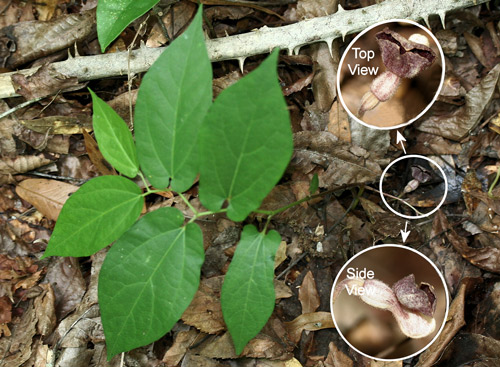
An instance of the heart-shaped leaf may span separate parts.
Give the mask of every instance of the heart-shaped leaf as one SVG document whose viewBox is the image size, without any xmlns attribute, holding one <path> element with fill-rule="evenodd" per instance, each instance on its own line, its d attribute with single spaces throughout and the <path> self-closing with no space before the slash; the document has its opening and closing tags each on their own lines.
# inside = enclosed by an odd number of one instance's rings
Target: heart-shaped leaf
<svg viewBox="0 0 500 367">
<path fill-rule="evenodd" d="M 131 132 L 126 124 L 120 116 L 106 103 L 96 95 L 93 91 L 89 89 L 93 102 L 93 127 L 100 150 L 105 159 L 116 169 L 128 177 L 133 178 L 138 174 L 139 166 L 136 150 Z"/>
<path fill-rule="evenodd" d="M 174 208 L 161 208 L 144 216 L 114 244 L 108 253 L 100 272 L 98 293 L 102 320 L 106 341 L 108 359 L 117 354 L 148 344 L 158 339 L 168 332 L 179 319 L 191 301 L 198 288 L 200 277 L 200 270 L 204 260 L 203 236 L 199 227 L 193 223 L 183 226 L 184 217 L 180 211 Z"/>
<path fill-rule="evenodd" d="M 158 0 L 99 0 L 97 6 L 97 29 L 98 37 L 102 52 L 104 52 L 111 42 L 118 37 L 123 30 L 134 20 L 144 14 L 160 1 Z"/>
<path fill-rule="evenodd" d="M 236 353 L 240 354 L 247 343 L 263 328 L 273 311 L 275 303 L 275 294 L 273 282 L 274 274 L 274 258 L 282 237 L 275 231 L 271 231 L 267 234 L 258 232 L 254 226 L 248 225 L 243 228 L 240 241 L 236 248 L 235 253 L 224 280 L 221 293 L 221 303 L 224 319 L 233 340 Z"/>
<path fill-rule="evenodd" d="M 292 155 L 293 145 L 289 116 L 279 83 L 276 69 L 278 54 L 277 49 L 254 71 L 222 92 L 208 111 L 200 132 L 200 154 L 201 158 L 200 187 L 200 198 L 204 206 L 213 211 L 219 210 L 226 199 L 229 204 L 227 214 L 231 220 L 242 221 L 252 211 L 258 208 L 265 197 L 280 179 Z"/>
<path fill-rule="evenodd" d="M 144 204 L 144 200 L 141 189 L 133 182 L 121 176 L 102 176 L 93 179 L 81 186 L 65 203 L 60 213 L 54 230 L 43 257 L 54 256 L 89 256 L 113 242 L 129 228 L 139 216 Z"/>
<path fill-rule="evenodd" d="M 160 188 L 168 187 L 172 178 L 171 186 L 173 190 L 180 192 L 187 190 L 193 183 L 199 170 L 198 131 L 208 108 L 212 101 L 212 76 L 211 65 L 206 49 L 202 27 L 202 12 L 200 8 L 192 23 L 185 32 L 181 35 L 163 52 L 144 77 L 139 90 L 135 113 L 135 135 L 139 159 L 142 169 L 153 186 Z"/>
</svg>

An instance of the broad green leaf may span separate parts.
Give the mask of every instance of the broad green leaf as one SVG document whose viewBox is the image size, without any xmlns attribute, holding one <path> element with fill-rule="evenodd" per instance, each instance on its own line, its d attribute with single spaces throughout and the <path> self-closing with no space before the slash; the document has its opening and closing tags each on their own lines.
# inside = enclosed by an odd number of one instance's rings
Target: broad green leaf
<svg viewBox="0 0 500 367">
<path fill-rule="evenodd" d="M 66 202 L 62 209 L 43 257 L 54 256 L 88 256 L 95 253 L 120 237 L 135 221 L 139 216 L 144 204 L 144 199 L 140 188 L 133 182 L 121 176 L 102 176 L 93 179 L 81 186 Z"/>
<path fill-rule="evenodd" d="M 275 303 L 275 294 L 273 282 L 274 274 L 274 258 L 282 237 L 275 231 L 271 231 L 267 234 L 258 232 L 254 226 L 248 225 L 243 228 L 240 241 L 236 248 L 234 256 L 225 277 L 221 292 L 221 303 L 224 320 L 232 337 L 235 348 L 236 354 L 240 354 L 247 343 L 263 328 L 273 311 Z"/>
<path fill-rule="evenodd" d="M 202 14 L 200 8 L 190 27 L 168 47 L 153 65 L 143 79 L 138 94 L 135 113 L 135 135 L 139 159 L 141 166 L 149 181 L 157 188 L 167 187 L 172 178 L 171 186 L 173 190 L 180 192 L 187 190 L 193 183 L 199 170 L 198 139 L 198 131 L 208 108 L 212 101 L 212 73 L 202 30 Z"/>
<path fill-rule="evenodd" d="M 99 0 L 97 6 L 97 29 L 98 37 L 102 52 L 104 52 L 108 45 L 117 38 L 120 34 L 131 22 L 147 12 L 150 9 L 160 1 L 158 0 Z"/>
<path fill-rule="evenodd" d="M 291 157 L 293 148 L 292 135 L 286 104 L 281 91 L 276 70 L 278 54 L 277 49 L 255 70 L 221 93 L 209 110 L 201 129 L 199 137 L 201 162 L 200 171 L 200 199 L 204 206 L 213 211 L 219 210 L 226 199 L 229 203 L 227 216 L 234 221 L 241 221 L 252 211 L 258 208 L 265 197 L 280 179 Z"/>
<path fill-rule="evenodd" d="M 114 244 L 108 253 L 100 272 L 98 293 L 102 322 L 106 339 L 107 350 L 109 359 L 116 354 L 151 343 L 166 334 L 179 319 L 191 301 L 198 287 L 200 278 L 200 270 L 204 260 L 203 238 L 200 228 L 194 223 L 183 226 L 184 218 L 180 211 L 174 208 L 161 208 L 144 216 Z"/>
<path fill-rule="evenodd" d="M 93 126 L 95 135 L 101 152 L 105 159 L 116 169 L 128 177 L 133 178 L 138 174 L 139 166 L 136 150 L 131 132 L 126 124 L 120 116 L 105 102 L 96 95 L 93 91 L 89 89 L 93 102 Z"/>
</svg>

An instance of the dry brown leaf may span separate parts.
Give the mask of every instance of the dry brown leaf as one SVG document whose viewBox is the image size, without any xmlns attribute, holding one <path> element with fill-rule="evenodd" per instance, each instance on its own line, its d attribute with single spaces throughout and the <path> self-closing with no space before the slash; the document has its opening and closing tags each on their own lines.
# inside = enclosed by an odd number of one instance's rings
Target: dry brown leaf
<svg viewBox="0 0 500 367">
<path fill-rule="evenodd" d="M 466 366 L 489 367 L 496 367 L 500 365 L 500 341 L 494 339 L 488 336 L 471 333 L 459 333 L 447 347 L 440 359 L 440 365 L 447 366 Z"/>
<path fill-rule="evenodd" d="M 444 116 L 432 116 L 421 123 L 417 128 L 421 131 L 441 136 L 452 140 L 459 141 L 469 134 L 471 130 L 475 128 L 480 120 L 486 107 L 492 98 L 498 84 L 500 75 L 500 64 L 498 64 L 482 79 L 480 83 L 468 92 L 465 97 L 465 105 L 460 108 L 454 110 L 451 114 Z"/>
<path fill-rule="evenodd" d="M 133 89 L 135 90 L 128 91 L 119 95 L 111 100 L 105 102 L 110 106 L 110 107 L 114 109 L 117 114 L 128 124 L 130 123 L 130 105 L 135 106 L 137 98 L 138 89 Z"/>
<path fill-rule="evenodd" d="M 188 22 L 192 19 L 196 10 L 196 6 L 193 2 L 180 2 L 170 8 L 170 11 L 163 15 L 162 20 L 163 23 L 170 39 L 175 38 L 176 34 L 185 27 Z M 167 40 L 160 25 L 157 22 L 153 27 L 148 37 L 146 44 L 147 47 L 159 47 L 165 44 Z"/>
<path fill-rule="evenodd" d="M 79 305 L 86 290 L 86 283 L 82 275 L 78 259 L 73 257 L 53 257 L 48 266 L 45 281 L 50 283 L 54 291 L 56 297 L 56 301 L 55 305 L 57 318 L 60 320 L 74 310 Z"/>
<path fill-rule="evenodd" d="M 184 357 L 189 348 L 195 341 L 200 333 L 193 329 L 185 331 L 180 331 L 176 336 L 173 345 L 167 350 L 162 359 L 162 360 L 167 366 L 171 366 L 173 367 L 178 365 Z"/>
<path fill-rule="evenodd" d="M 34 307 L 37 318 L 37 323 L 36 328 L 38 334 L 44 337 L 49 335 L 54 329 L 56 325 L 55 302 L 55 295 L 53 289 L 49 283 L 44 283 L 39 285 L 43 291 L 39 296 L 35 298 L 34 303 Z"/>
<path fill-rule="evenodd" d="M 287 244 L 285 241 L 281 241 L 275 256 L 274 269 L 276 269 L 282 262 L 286 260 L 287 257 L 286 252 L 287 248 Z"/>
<path fill-rule="evenodd" d="M 294 295 L 290 288 L 286 283 L 285 281 L 281 281 L 276 279 L 274 279 L 273 284 L 274 282 L 275 296 L 276 300 L 285 298 L 289 298 L 293 296 Z"/>
<path fill-rule="evenodd" d="M 231 337 L 228 332 L 219 337 L 214 336 L 201 346 L 193 349 L 195 353 L 208 358 L 234 359 L 240 357 L 264 358 L 273 359 L 286 360 L 290 359 L 291 355 L 283 346 L 281 342 L 262 333 L 260 333 L 247 344 L 240 356 L 236 355 Z"/>
<path fill-rule="evenodd" d="M 327 126 L 327 130 L 336 136 L 339 140 L 347 143 L 351 143 L 351 133 L 349 120 L 348 115 L 343 106 L 337 101 L 335 101 L 330 109 L 329 114 L 329 122 Z"/>
<path fill-rule="evenodd" d="M 48 218 L 56 221 L 64 204 L 71 194 L 78 190 L 78 186 L 55 180 L 43 179 L 28 179 L 21 182 L 16 188 L 16 192 L 19 196 L 33 205 L 38 210 Z"/>
<path fill-rule="evenodd" d="M 199 288 L 190 304 L 183 314 L 181 318 L 186 324 L 193 326 L 205 333 L 214 334 L 226 329 L 222 314 L 219 296 L 223 280 L 223 276 L 219 276 L 201 280 Z"/>
<path fill-rule="evenodd" d="M 488 69 L 491 69 L 490 64 L 483 51 L 482 47 L 481 40 L 479 37 L 475 36 L 468 32 L 464 32 L 463 36 L 464 36 L 465 40 L 470 48 L 475 57 L 477 58 L 482 65 Z"/>
<path fill-rule="evenodd" d="M 217 78 L 213 80 L 212 86 L 214 97 L 215 98 L 225 89 L 232 85 L 242 78 L 242 74 L 239 70 L 235 70 L 221 77 Z M 212 9 L 213 8 L 209 8 L 208 10 Z"/>
<path fill-rule="evenodd" d="M 481 276 L 481 271 L 476 267 L 464 260 L 461 255 L 454 251 L 450 251 L 449 245 L 445 240 L 445 233 L 450 229 L 450 225 L 444 213 L 440 209 L 435 215 L 430 236 L 431 240 L 429 245 L 436 257 L 435 263 L 442 271 L 447 285 L 450 291 L 453 293 L 457 290 L 460 280 L 464 277 L 468 277 L 472 278 Z"/>
<path fill-rule="evenodd" d="M 284 87 L 283 90 L 283 95 L 288 96 L 292 94 L 300 91 L 309 85 L 310 85 L 313 79 L 314 75 L 315 74 L 311 73 L 306 76 L 295 81 L 290 85 Z"/>
<path fill-rule="evenodd" d="M 67 116 L 52 116 L 31 120 L 20 120 L 20 123 L 26 128 L 42 134 L 61 134 L 65 135 L 80 134 L 82 133 L 82 129 L 84 129 L 88 132 L 92 131 L 92 117 L 84 114 L 79 115 Z"/>
<path fill-rule="evenodd" d="M 403 366 L 403 362 L 401 361 L 385 361 L 375 360 L 371 360 L 370 365 L 370 367 L 401 367 Z"/>
<path fill-rule="evenodd" d="M 491 291 L 485 299 L 479 303 L 473 313 L 477 317 L 470 329 L 492 337 L 500 341 L 500 282 L 496 282 L 493 286 Z"/>
<path fill-rule="evenodd" d="M 285 325 L 286 328 L 291 340 L 295 343 L 298 343 L 303 330 L 315 331 L 323 329 L 331 328 L 335 328 L 332 318 L 331 314 L 328 312 L 315 312 L 313 313 L 303 314 L 299 316 L 290 322 L 286 322 Z"/>
<path fill-rule="evenodd" d="M 320 298 L 317 290 L 315 281 L 312 272 L 309 270 L 303 280 L 301 287 L 299 288 L 298 297 L 302 307 L 302 313 L 305 314 L 312 313 L 316 311 L 320 305 Z"/>
<path fill-rule="evenodd" d="M 444 349 L 453 338 L 458 331 L 465 325 L 464 312 L 464 303 L 467 284 L 467 279 L 464 279 L 460 286 L 457 294 L 450 307 L 447 320 L 441 332 L 435 341 L 431 344 L 427 350 L 422 353 L 416 366 L 417 367 L 432 367 L 440 357 Z"/>
<path fill-rule="evenodd" d="M 320 168 L 322 169 L 318 172 L 319 183 L 319 187 L 326 188 L 332 188 L 345 185 L 372 182 L 378 179 L 381 174 L 380 166 L 372 159 L 370 159 L 370 154 L 365 149 L 342 142 L 329 132 L 313 131 L 304 131 L 294 134 L 295 151 L 288 169 L 298 171 L 305 174 L 308 174 Z"/>
<path fill-rule="evenodd" d="M 0 160 L 0 185 L 2 182 L 2 178 L 8 180 L 11 175 L 28 172 L 35 169 L 53 162 L 41 154 L 39 155 L 27 155 L 19 156 L 15 158 L 4 158 Z"/>
<path fill-rule="evenodd" d="M 100 151 L 97 143 L 91 135 L 84 130 L 82 130 L 83 135 L 86 149 L 89 158 L 94 165 L 102 175 L 115 175 L 117 174 L 113 167 L 107 162 Z"/>
<path fill-rule="evenodd" d="M 457 251 L 468 261 L 472 264 L 484 270 L 496 273 L 500 273 L 500 248 L 490 246 L 482 248 L 474 248 L 469 246 L 465 237 L 458 235 L 451 227 L 446 234 L 448 239 L 455 249 Z"/>
<path fill-rule="evenodd" d="M 335 367 L 339 366 L 346 367 L 353 367 L 353 362 L 350 358 L 337 348 L 337 346 L 332 342 L 330 342 L 329 347 L 329 352 L 326 359 L 324 363 L 325 367 Z"/>
<path fill-rule="evenodd" d="M 35 336 L 36 332 L 37 317 L 33 305 L 33 301 L 29 301 L 29 302 L 20 318 L 14 320 L 11 324 L 12 337 L 0 337 L 0 355 L 4 356 L 2 358 L 4 366 L 13 367 L 19 367 L 28 360 L 32 352 L 33 338 Z"/>
<path fill-rule="evenodd" d="M 48 64 L 43 66 L 32 75 L 28 76 L 21 74 L 13 74 L 11 77 L 12 83 L 16 92 L 24 97 L 28 100 L 31 100 L 51 95 L 59 91 L 78 86 L 78 78 L 65 76 L 56 71 Z M 80 89 L 83 85 L 79 87 Z"/>
<path fill-rule="evenodd" d="M 38 19 L 43 21 L 47 21 L 51 19 L 52 19 L 55 14 L 56 9 L 58 6 L 59 0 L 44 0 L 44 2 L 42 3 L 36 2 L 35 5 L 36 10 L 37 8 L 38 15 Z"/>
<path fill-rule="evenodd" d="M 0 57 L 0 64 L 14 69 L 18 66 L 72 46 L 76 43 L 87 39 L 95 35 L 96 24 L 95 15 L 95 10 L 91 10 L 86 12 L 67 14 L 47 22 L 41 21 L 20 22 L 15 24 L 9 29 L 5 29 L 0 30 L 0 39 L 7 38 L 14 39 L 16 46 L 15 51 L 11 54 L 4 57 Z M 29 11 L 30 6 L 25 6 Z"/>
</svg>

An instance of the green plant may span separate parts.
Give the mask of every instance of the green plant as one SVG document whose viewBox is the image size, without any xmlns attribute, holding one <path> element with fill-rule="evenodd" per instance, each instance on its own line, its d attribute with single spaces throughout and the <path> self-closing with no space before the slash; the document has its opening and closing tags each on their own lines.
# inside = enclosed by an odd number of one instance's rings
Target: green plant
<svg viewBox="0 0 500 367">
<path fill-rule="evenodd" d="M 135 142 L 124 121 L 92 91 L 94 132 L 103 156 L 122 174 L 130 178 L 140 176 L 146 187 L 144 192 L 132 181 L 122 176 L 103 176 L 90 180 L 69 198 L 62 210 L 44 256 L 89 256 L 115 241 L 108 253 L 100 273 L 98 292 L 103 326 L 106 338 L 108 357 L 153 342 L 170 330 L 190 303 L 199 285 L 201 267 L 204 260 L 203 237 L 196 220 L 204 215 L 225 212 L 231 220 L 242 221 L 252 212 L 258 209 L 263 199 L 280 179 L 291 157 L 293 146 L 289 117 L 276 72 L 278 50 L 274 51 L 258 68 L 227 89 L 212 104 L 211 65 L 205 46 L 200 8 L 190 27 L 168 47 L 144 77 L 139 90 L 135 113 Z M 266 323 L 274 308 L 274 255 L 282 238 L 276 231 L 267 231 L 267 224 L 261 233 L 252 225 L 245 226 L 222 288 L 221 301 L 224 318 L 238 354 Z M 144 198 L 156 191 L 177 191 L 193 212 L 193 216 L 188 222 L 177 208 L 162 208 L 138 218 L 144 205 Z M 192 186 L 199 173 L 199 198 L 208 211 L 197 212 L 182 194 Z M 269 218 L 278 212 L 267 212 Z"/>
</svg>

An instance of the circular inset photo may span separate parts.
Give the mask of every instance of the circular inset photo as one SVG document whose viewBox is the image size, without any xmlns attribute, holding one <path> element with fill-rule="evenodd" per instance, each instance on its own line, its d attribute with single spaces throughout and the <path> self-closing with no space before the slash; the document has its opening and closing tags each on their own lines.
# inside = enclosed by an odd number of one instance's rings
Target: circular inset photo
<svg viewBox="0 0 500 367">
<path fill-rule="evenodd" d="M 434 161 L 427 157 L 419 155 L 405 155 L 395 160 L 388 165 L 382 173 L 379 185 L 379 189 L 382 200 L 388 209 L 397 215 L 409 219 L 418 219 L 426 217 L 438 210 L 445 201 L 448 189 L 448 184 L 446 175 L 441 167 Z"/>
<path fill-rule="evenodd" d="M 425 256 L 413 249 L 398 245 L 382 245 L 370 248 L 359 253 L 346 263 L 337 276 L 333 285 L 331 297 L 331 311 L 334 323 L 342 338 L 356 351 L 370 358 L 387 361 L 405 359 L 420 353 L 436 339 L 445 324 L 448 311 L 448 293 L 443 276 L 432 262 Z"/>
<path fill-rule="evenodd" d="M 443 52 L 437 40 L 431 32 L 419 24 L 408 20 L 392 20 L 378 23 L 362 32 L 349 44 L 341 59 L 337 77 L 337 87 L 340 100 L 347 112 L 357 121 L 366 126 L 377 129 L 393 129 L 410 124 L 421 116 L 429 109 L 436 99 L 443 84 L 445 73 Z"/>
</svg>

